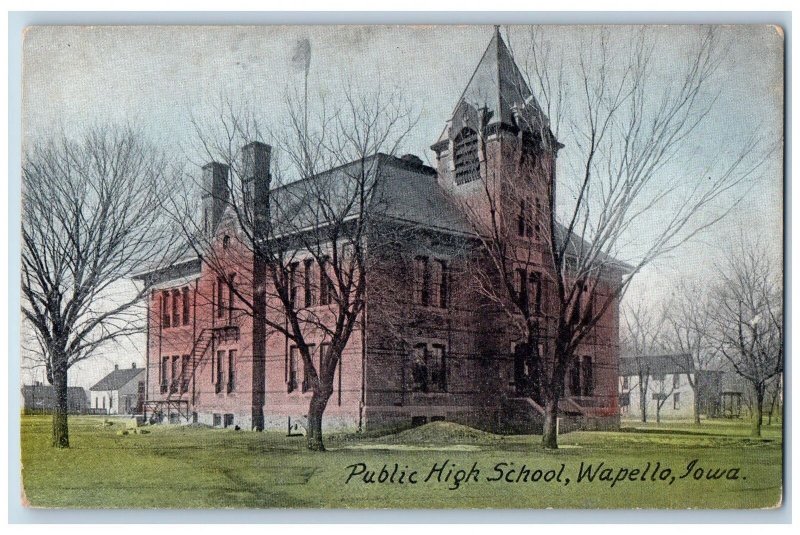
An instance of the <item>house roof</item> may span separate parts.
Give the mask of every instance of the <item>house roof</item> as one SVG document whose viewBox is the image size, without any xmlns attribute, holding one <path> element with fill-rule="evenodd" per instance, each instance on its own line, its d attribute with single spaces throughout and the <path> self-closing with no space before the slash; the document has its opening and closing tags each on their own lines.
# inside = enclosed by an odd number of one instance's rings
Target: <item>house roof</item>
<svg viewBox="0 0 800 535">
<path fill-rule="evenodd" d="M 117 390 L 134 380 L 145 371 L 144 368 L 132 368 L 130 369 L 116 369 L 114 370 L 89 389 L 92 391 L 108 391 Z"/>
<path fill-rule="evenodd" d="M 549 130 L 549 123 L 526 81 L 501 35 L 497 26 L 493 36 L 455 107 L 453 115 L 463 102 L 477 109 L 486 109 L 488 116 L 486 126 L 501 124 L 518 127 L 515 112 L 528 114 L 527 120 L 530 127 L 546 126 Z M 448 136 L 448 130 L 446 127 L 436 143 L 443 142 Z"/>
<path fill-rule="evenodd" d="M 693 360 L 689 354 L 664 354 L 662 355 L 647 355 L 622 357 L 620 360 L 619 373 L 620 376 L 631 376 L 638 375 L 640 370 L 649 375 L 676 374 L 694 373 L 695 369 Z"/>
<path fill-rule="evenodd" d="M 436 180 L 436 171 L 426 165 L 411 163 L 406 159 L 379 153 L 362 161 L 351 162 L 311 178 L 291 183 L 275 190 L 271 197 L 273 204 L 272 213 L 277 214 L 278 226 L 285 225 L 283 231 L 276 229 L 275 234 L 289 234 L 305 228 L 311 228 L 326 222 L 325 213 L 329 208 L 339 217 L 358 216 L 359 208 L 355 203 L 351 208 L 346 205 L 354 198 L 355 181 L 363 171 L 375 181 L 375 186 L 367 185 L 372 191 L 369 201 L 368 211 L 374 215 L 452 232 L 472 233 L 470 224 L 461 210 L 449 199 Z"/>
<path fill-rule="evenodd" d="M 330 210 L 339 217 L 355 217 L 359 211 L 356 205 L 350 208 L 345 204 L 353 198 L 354 180 L 365 168 L 377 183 L 370 198 L 370 209 L 374 215 L 443 232 L 465 236 L 475 236 L 475 230 L 465 214 L 437 182 L 435 169 L 416 163 L 406 158 L 379 153 L 363 160 L 352 162 L 321 173 L 316 176 L 275 187 L 270 194 L 271 212 L 274 217 L 273 236 L 290 235 L 305 229 L 313 228 L 326 222 L 326 210 Z M 152 266 L 141 271 L 136 278 L 162 281 L 173 280 L 199 273 L 202 264 L 194 251 L 188 247 L 181 260 L 168 266 Z M 575 255 L 589 247 L 587 242 L 573 233 L 566 253 Z M 629 266 L 601 252 L 599 256 L 605 266 L 629 270 Z M 566 238 L 566 227 L 557 223 L 556 239 L 560 241 Z"/>
</svg>

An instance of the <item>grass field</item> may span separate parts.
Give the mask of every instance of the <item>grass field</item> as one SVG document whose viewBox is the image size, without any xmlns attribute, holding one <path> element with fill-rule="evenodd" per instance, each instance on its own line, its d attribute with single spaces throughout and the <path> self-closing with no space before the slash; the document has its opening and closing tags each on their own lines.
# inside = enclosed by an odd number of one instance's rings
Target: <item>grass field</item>
<svg viewBox="0 0 800 535">
<path fill-rule="evenodd" d="M 103 426 L 103 417 L 72 417 L 70 423 L 72 449 L 58 451 L 49 446 L 50 418 L 46 416 L 22 416 L 23 485 L 27 501 L 33 507 L 98 508 L 282 508 L 290 507 L 369 508 L 763 508 L 781 504 L 782 448 L 780 427 L 765 427 L 763 440 L 750 439 L 748 422 L 710 421 L 697 428 L 688 422 L 643 425 L 625 421 L 620 432 L 579 432 L 562 435 L 559 451 L 544 451 L 535 435 L 503 437 L 441 422 L 382 437 L 329 436 L 327 453 L 305 452 L 303 439 L 272 432 L 258 433 L 193 427 L 151 426 L 148 434 L 117 435 L 125 421 Z M 374 483 L 364 483 L 364 477 L 374 470 Z M 594 480 L 587 478 L 586 465 L 591 465 Z M 697 460 L 687 476 L 682 478 L 692 460 Z M 709 472 L 721 478 L 708 480 Z"/>
</svg>

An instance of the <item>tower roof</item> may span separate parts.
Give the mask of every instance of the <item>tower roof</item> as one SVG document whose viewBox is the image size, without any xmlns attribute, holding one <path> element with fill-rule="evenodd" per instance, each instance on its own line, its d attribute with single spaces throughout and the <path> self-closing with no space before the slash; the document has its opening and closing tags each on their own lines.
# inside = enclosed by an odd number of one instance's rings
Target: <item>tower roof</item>
<svg viewBox="0 0 800 535">
<path fill-rule="evenodd" d="M 494 34 L 454 109 L 454 113 L 463 102 L 477 109 L 485 108 L 489 115 L 486 126 L 500 123 L 512 126 L 519 126 L 514 116 L 514 108 L 521 112 L 525 110 L 530 118 L 540 118 L 547 121 L 500 33 L 499 27 L 495 27 Z M 448 137 L 446 127 L 438 141 L 442 141 Z"/>
</svg>

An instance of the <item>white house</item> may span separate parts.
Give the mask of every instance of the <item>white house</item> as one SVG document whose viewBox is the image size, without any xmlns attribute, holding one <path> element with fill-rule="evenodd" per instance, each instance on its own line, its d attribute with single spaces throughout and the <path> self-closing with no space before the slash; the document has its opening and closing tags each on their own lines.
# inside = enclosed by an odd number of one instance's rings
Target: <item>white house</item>
<svg viewBox="0 0 800 535">
<path fill-rule="evenodd" d="M 144 394 L 144 368 L 137 368 L 134 362 L 131 369 L 120 369 L 116 364 L 114 370 L 90 388 L 90 407 L 93 411 L 108 414 L 133 414 L 139 412 L 139 406 Z"/>
<path fill-rule="evenodd" d="M 694 392 L 689 379 L 694 381 L 697 372 L 690 356 L 682 354 L 672 355 L 653 355 L 621 358 L 619 376 L 619 401 L 622 418 L 641 418 L 641 410 L 640 397 L 643 390 L 639 385 L 646 384 L 646 410 L 648 420 L 654 421 L 659 417 L 663 419 L 685 419 L 692 418 L 694 414 Z"/>
</svg>

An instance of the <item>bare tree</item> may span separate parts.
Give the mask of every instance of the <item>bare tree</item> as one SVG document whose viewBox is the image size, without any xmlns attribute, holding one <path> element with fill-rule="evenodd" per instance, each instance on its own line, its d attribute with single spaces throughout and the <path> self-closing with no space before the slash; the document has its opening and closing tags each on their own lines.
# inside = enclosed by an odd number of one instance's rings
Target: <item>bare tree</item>
<svg viewBox="0 0 800 535">
<path fill-rule="evenodd" d="M 656 423 L 661 424 L 661 410 L 674 391 L 674 384 L 670 384 L 663 375 L 653 381 L 655 386 L 654 387 L 653 397 L 656 402 Z"/>
<path fill-rule="evenodd" d="M 416 122 L 398 94 L 381 91 L 358 93 L 345 87 L 343 102 L 334 108 L 323 101 L 309 121 L 309 111 L 300 99 L 287 96 L 287 114 L 280 135 L 273 135 L 255 115 L 223 98 L 212 124 L 192 121 L 206 161 L 220 162 L 227 168 L 226 185 L 217 191 L 206 186 L 203 192 L 221 202 L 225 216 L 216 229 L 207 227 L 198 217 L 192 194 L 171 210 L 181 215 L 185 234 L 206 267 L 219 277 L 234 295 L 240 311 L 253 317 L 253 358 L 263 362 L 267 328 L 285 336 L 299 353 L 303 366 L 303 388 L 312 391 L 308 413 L 307 444 L 310 450 L 323 451 L 322 422 L 341 357 L 355 329 L 363 328 L 366 282 L 383 244 L 396 239 L 380 224 L 384 206 L 381 194 L 386 171 L 384 159 L 394 154 Z M 227 232 L 236 243 L 227 249 L 220 246 L 222 234 Z M 263 413 L 254 416 L 253 427 L 263 429 Z M 253 261 L 249 268 L 242 269 L 248 258 Z M 274 139 L 272 148 L 262 141 Z M 289 389 L 301 387 L 290 383 Z"/>
<path fill-rule="evenodd" d="M 142 296 L 142 290 L 127 278 L 142 265 L 162 258 L 169 246 L 160 213 L 153 208 L 163 191 L 164 163 L 156 150 L 144 141 L 142 134 L 129 127 L 105 126 L 92 128 L 77 140 L 62 134 L 34 144 L 26 151 L 23 162 L 22 229 L 22 311 L 25 322 L 31 327 L 41 348 L 47 379 L 55 388 L 57 401 L 53 417 L 53 447 L 69 448 L 67 413 L 67 378 L 70 367 L 91 356 L 104 345 L 142 330 L 141 312 L 134 308 Z"/>
<path fill-rule="evenodd" d="M 782 399 L 783 385 L 782 376 L 778 375 L 774 380 L 770 381 L 767 386 L 765 395 L 769 402 L 767 413 L 768 418 L 767 425 L 771 426 L 773 422 L 773 417 L 776 411 L 780 412 L 782 409 Z"/>
<path fill-rule="evenodd" d="M 630 387 L 638 389 L 640 410 L 642 422 L 647 422 L 647 398 L 650 391 L 650 385 L 652 373 L 651 366 L 652 361 L 651 357 L 663 351 L 663 333 L 665 325 L 665 316 L 660 313 L 654 314 L 641 299 L 636 304 L 623 307 L 622 351 L 623 357 L 630 359 L 633 363 L 637 376 L 636 384 Z"/>
<path fill-rule="evenodd" d="M 769 384 L 783 373 L 783 290 L 780 273 L 763 245 L 742 240 L 730 256 L 721 271 L 719 284 L 715 289 L 713 320 L 715 341 L 720 352 L 732 366 L 735 372 L 751 385 L 754 396 L 753 435 L 761 436 L 765 393 Z"/>
<path fill-rule="evenodd" d="M 666 343 L 673 353 L 688 355 L 692 362 L 694 373 L 686 373 L 687 379 L 694 395 L 693 412 L 695 425 L 701 425 L 700 414 L 701 410 L 702 384 L 704 373 L 717 366 L 718 355 L 714 345 L 711 306 L 707 293 L 700 284 L 684 282 L 679 285 L 677 292 L 666 307 L 667 325 L 665 336 Z"/>
<path fill-rule="evenodd" d="M 529 62 L 517 87 L 516 101 L 525 103 L 514 110 L 514 119 L 519 131 L 516 158 L 493 157 L 487 149 L 491 131 L 481 126 L 479 142 L 486 156 L 483 200 L 465 202 L 477 233 L 482 237 L 493 273 L 477 283 L 482 292 L 519 320 L 528 338 L 539 338 L 539 342 L 528 346 L 540 370 L 541 396 L 545 410 L 543 444 L 547 448 L 557 448 L 556 423 L 560 401 L 564 396 L 566 374 L 582 344 L 588 343 L 596 326 L 611 314 L 639 271 L 723 219 L 737 201 L 736 186 L 757 173 L 765 157 L 754 135 L 744 135 L 738 148 L 720 147 L 703 173 L 677 189 L 665 170 L 682 156 L 693 152 L 694 136 L 718 97 L 712 87 L 721 59 L 718 37 L 713 28 L 698 28 L 695 42 L 684 58 L 679 58 L 670 84 L 652 72 L 656 38 L 643 29 L 614 45 L 603 28 L 578 44 L 577 83 L 566 83 L 565 51 L 538 47 L 542 42 L 534 29 Z M 531 300 L 521 299 L 520 286 L 514 283 L 518 271 L 540 271 L 545 305 L 538 317 L 525 311 Z M 556 156 L 562 147 L 559 137 L 568 144 L 570 170 L 558 184 L 561 195 L 556 199 Z M 540 358 L 535 353 L 544 341 L 545 354 Z M 538 103 L 529 88 L 537 91 Z"/>
</svg>

